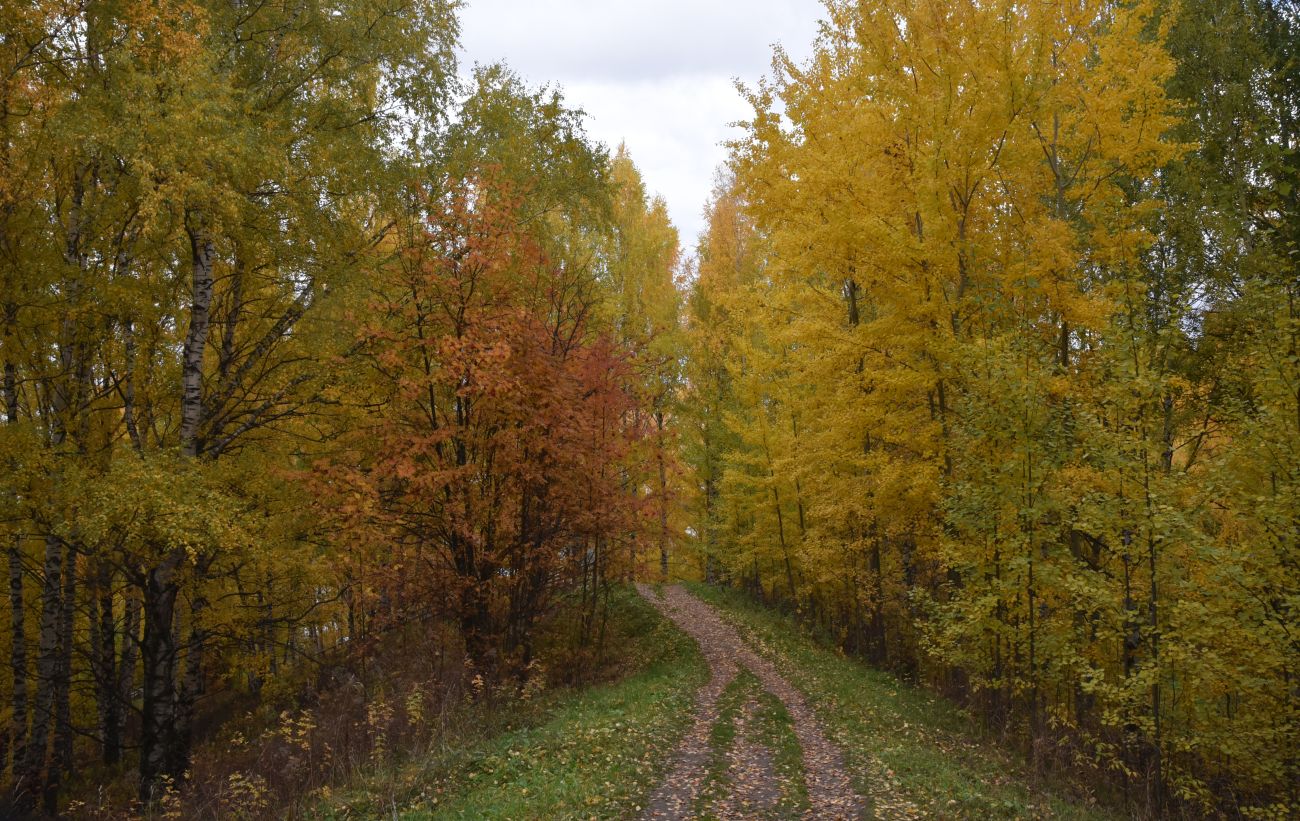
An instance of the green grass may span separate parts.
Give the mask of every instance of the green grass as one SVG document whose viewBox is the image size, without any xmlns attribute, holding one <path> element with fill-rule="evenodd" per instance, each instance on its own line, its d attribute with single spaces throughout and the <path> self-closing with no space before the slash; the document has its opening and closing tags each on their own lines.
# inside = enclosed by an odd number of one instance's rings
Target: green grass
<svg viewBox="0 0 1300 821">
<path fill-rule="evenodd" d="M 694 643 L 630 590 L 621 590 L 615 598 L 611 619 L 611 647 L 623 660 L 617 680 L 587 688 L 553 690 L 526 702 L 511 702 L 494 714 L 483 713 L 438 748 L 380 768 L 325 802 L 314 816 L 340 820 L 359 818 L 446 819 L 635 818 L 671 764 L 673 750 L 693 719 L 694 695 L 709 673 Z M 792 619 L 752 603 L 738 593 L 693 585 L 693 592 L 719 609 L 764 654 L 774 659 L 792 684 L 804 691 L 829 737 L 842 748 L 856 786 L 882 818 L 995 819 L 1049 818 L 1099 819 L 1116 817 L 1071 793 L 1063 784 L 1032 778 L 1022 759 L 980 736 L 975 726 L 955 705 L 824 646 L 805 635 Z M 710 735 L 711 758 L 704 793 L 695 809 L 701 817 L 730 789 L 727 754 L 736 737 L 736 716 L 750 698 L 758 703 L 750 729 L 771 752 L 781 790 L 778 817 L 799 818 L 809 806 L 800 750 L 788 712 L 778 699 L 764 692 L 753 675 L 743 670 L 719 698 L 720 719 Z"/>
<path fill-rule="evenodd" d="M 707 772 L 700 794 L 696 796 L 693 809 L 698 821 L 712 821 L 715 817 L 712 812 L 732 789 L 729 753 L 737 740 L 737 720 L 746 703 L 752 700 L 757 705 L 749 725 L 755 741 L 772 752 L 774 773 L 780 793 L 774 818 L 801 818 L 810 805 L 802 765 L 802 753 L 790 715 L 781 701 L 763 689 L 759 680 L 749 670 L 741 670 L 718 699 L 718 719 L 710 733 L 710 758 Z"/>
<path fill-rule="evenodd" d="M 718 719 L 711 729 L 709 737 L 709 761 L 706 775 L 699 794 L 695 796 L 693 809 L 696 816 L 705 821 L 713 818 L 708 809 L 730 792 L 731 784 L 727 753 L 735 743 L 737 732 L 737 718 L 750 691 L 757 683 L 749 673 L 742 671 L 726 688 L 717 700 Z"/>
<path fill-rule="evenodd" d="M 1035 782 L 1021 758 L 981 738 L 972 722 L 953 704 L 811 640 L 791 619 L 755 604 L 737 592 L 691 584 L 691 591 L 714 606 L 752 640 L 757 650 L 775 659 L 788 679 L 807 694 L 829 737 L 841 746 L 858 790 L 871 799 L 881 817 L 966 818 L 974 819 L 1023 818 L 1098 819 L 1116 817 L 1056 784 Z"/>
<path fill-rule="evenodd" d="M 783 703 L 775 696 L 765 691 L 758 697 L 758 709 L 756 715 L 756 723 L 759 741 L 774 752 L 774 766 L 783 792 L 777 808 L 781 818 L 800 818 L 810 807 L 809 797 L 802 764 L 802 749 L 794 730 L 792 719 Z"/>
<path fill-rule="evenodd" d="M 620 626 L 614 651 L 632 659 L 628 673 L 613 683 L 547 694 L 536 704 L 522 710 L 524 717 L 499 729 L 410 761 L 395 772 L 382 771 L 334 799 L 319 815 L 330 818 L 477 819 L 558 819 L 635 817 L 671 762 L 672 752 L 692 719 L 694 693 L 707 677 L 707 666 L 693 643 L 630 590 L 617 595 L 611 620 Z"/>
</svg>

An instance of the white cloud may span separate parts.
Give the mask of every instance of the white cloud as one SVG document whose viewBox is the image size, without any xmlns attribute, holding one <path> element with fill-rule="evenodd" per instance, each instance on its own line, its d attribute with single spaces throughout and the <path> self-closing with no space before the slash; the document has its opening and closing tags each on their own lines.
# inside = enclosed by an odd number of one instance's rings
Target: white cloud
<svg viewBox="0 0 1300 821">
<path fill-rule="evenodd" d="M 702 210 L 711 188 L 714 171 L 726 158 L 721 142 L 737 134 L 728 124 L 747 117 L 750 110 L 734 89 L 733 77 L 750 84 L 769 71 L 773 44 L 780 42 L 796 57 L 807 53 L 823 11 L 819 0 L 752 0 L 743 3 L 718 0 L 610 0 L 601 3 L 588 0 L 470 0 L 461 15 L 463 55 L 466 64 L 504 61 L 532 85 L 549 83 L 562 86 L 569 104 L 587 111 L 589 135 L 613 148 L 625 140 L 650 189 L 663 195 L 688 248 L 703 228 Z"/>
</svg>

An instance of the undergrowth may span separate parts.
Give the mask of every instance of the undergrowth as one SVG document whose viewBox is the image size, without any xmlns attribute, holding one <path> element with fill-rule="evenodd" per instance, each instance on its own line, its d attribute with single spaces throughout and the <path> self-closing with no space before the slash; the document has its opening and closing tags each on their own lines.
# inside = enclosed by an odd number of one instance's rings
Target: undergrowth
<svg viewBox="0 0 1300 821">
<path fill-rule="evenodd" d="M 384 818 L 424 819 L 619 818 L 637 814 L 669 765 L 673 748 L 691 721 L 694 693 L 707 677 L 707 668 L 694 643 L 668 623 L 632 591 L 623 588 L 612 599 L 609 625 L 611 649 L 619 658 L 615 680 L 584 688 L 555 688 L 515 702 L 497 704 L 423 752 L 393 766 L 377 767 L 344 790 L 323 797 L 315 814 L 329 819 Z"/>
</svg>

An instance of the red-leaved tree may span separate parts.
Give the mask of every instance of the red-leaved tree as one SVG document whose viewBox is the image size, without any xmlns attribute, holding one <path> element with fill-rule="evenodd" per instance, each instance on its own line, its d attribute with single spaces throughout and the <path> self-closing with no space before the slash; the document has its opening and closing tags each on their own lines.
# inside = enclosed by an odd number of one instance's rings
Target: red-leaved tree
<svg viewBox="0 0 1300 821">
<path fill-rule="evenodd" d="M 629 466 L 649 439 L 638 425 L 628 356 L 591 322 L 600 290 L 590 274 L 552 261 L 534 237 L 511 191 L 480 179 L 455 184 L 426 203 L 427 218 L 381 275 L 360 330 L 360 351 L 373 370 L 371 421 L 349 444 L 346 454 L 318 466 L 325 503 L 339 538 L 351 547 L 354 606 L 380 620 L 447 618 L 460 626 L 468 656 L 482 665 L 517 668 L 531 661 L 533 629 L 561 591 L 581 590 L 586 601 L 620 563 L 643 510 Z"/>
</svg>

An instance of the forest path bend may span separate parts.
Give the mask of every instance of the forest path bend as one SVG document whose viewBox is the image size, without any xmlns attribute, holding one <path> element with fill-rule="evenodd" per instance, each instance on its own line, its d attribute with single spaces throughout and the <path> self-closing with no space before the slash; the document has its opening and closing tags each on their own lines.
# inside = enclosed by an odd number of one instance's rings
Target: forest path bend
<svg viewBox="0 0 1300 821">
<path fill-rule="evenodd" d="M 866 803 L 854 792 L 840 750 L 828 740 L 805 697 L 778 672 L 773 663 L 757 655 L 733 628 L 710 607 L 677 585 L 665 588 L 663 597 L 647 584 L 637 584 L 639 593 L 697 642 L 711 669 L 710 681 L 697 694 L 694 722 L 679 746 L 667 777 L 652 795 L 645 813 L 645 819 L 686 819 L 695 817 L 695 804 L 706 782 L 711 755 L 710 736 L 719 720 L 719 699 L 742 668 L 754 673 L 764 689 L 784 703 L 802 751 L 802 764 L 810 806 L 804 818 L 826 820 L 864 818 Z M 710 815 L 721 820 L 755 817 L 755 810 L 772 808 L 775 798 L 770 752 L 746 731 L 747 721 L 742 718 L 736 742 L 729 753 L 733 792 L 711 808 Z M 747 703 L 745 715 L 752 713 Z"/>
</svg>

